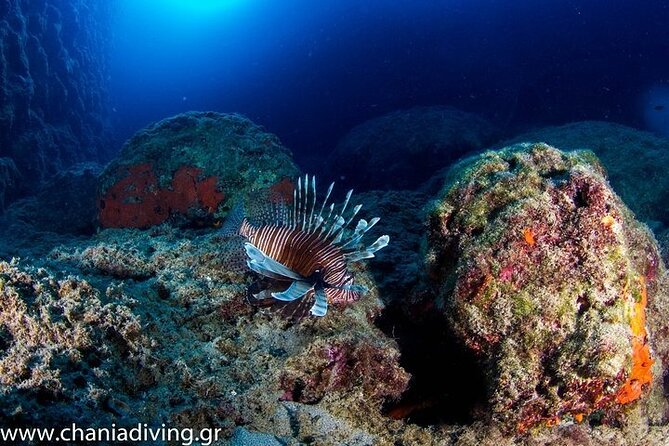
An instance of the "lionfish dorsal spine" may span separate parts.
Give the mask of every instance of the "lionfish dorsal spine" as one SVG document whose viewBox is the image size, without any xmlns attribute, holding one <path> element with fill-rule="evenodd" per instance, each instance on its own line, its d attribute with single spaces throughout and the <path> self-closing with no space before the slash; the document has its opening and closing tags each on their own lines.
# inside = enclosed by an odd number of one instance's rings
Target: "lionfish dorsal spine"
<svg viewBox="0 0 669 446">
<path fill-rule="evenodd" d="M 314 218 L 314 214 L 316 202 L 316 181 L 315 174 L 312 178 L 311 184 L 312 198 L 311 208 L 309 218 L 309 225 L 307 229 L 308 232 L 310 232 L 314 221 L 313 218 Z"/>
<path fill-rule="evenodd" d="M 321 233 L 320 231 L 319 237 L 320 235 L 321 237 L 328 227 L 329 221 L 334 211 L 334 203 L 330 203 L 329 210 L 327 218 L 325 218 L 323 223 L 322 224 Z"/>
<path fill-rule="evenodd" d="M 318 217 L 322 219 L 322 214 L 324 210 L 328 200 L 332 192 L 334 186 L 334 182 L 332 182 L 329 186 L 319 212 Z"/>
<path fill-rule="evenodd" d="M 350 189 L 347 193 L 345 199 L 345 200 L 342 206 L 342 211 L 341 209 L 340 215 L 342 215 L 343 216 L 350 200 L 351 196 L 353 192 L 353 189 Z"/>
</svg>

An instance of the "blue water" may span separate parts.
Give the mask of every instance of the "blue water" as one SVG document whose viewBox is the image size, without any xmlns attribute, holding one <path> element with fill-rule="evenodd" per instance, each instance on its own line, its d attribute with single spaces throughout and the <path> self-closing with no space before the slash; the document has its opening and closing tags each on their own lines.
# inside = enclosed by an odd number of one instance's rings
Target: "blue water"
<svg viewBox="0 0 669 446">
<path fill-rule="evenodd" d="M 242 113 L 280 136 L 283 142 L 296 152 L 297 161 L 307 164 L 330 150 L 347 130 L 364 120 L 398 109 L 421 105 L 446 104 L 485 115 L 510 133 L 531 126 L 589 119 L 609 120 L 669 133 L 665 110 L 647 105 L 651 102 L 667 103 L 669 79 L 669 2 L 658 1 L 470 0 L 285 0 L 120 0 L 114 23 L 111 87 L 118 141 L 122 141 L 147 123 L 187 110 L 211 110 Z M 664 122 L 655 115 L 665 112 Z"/>
</svg>

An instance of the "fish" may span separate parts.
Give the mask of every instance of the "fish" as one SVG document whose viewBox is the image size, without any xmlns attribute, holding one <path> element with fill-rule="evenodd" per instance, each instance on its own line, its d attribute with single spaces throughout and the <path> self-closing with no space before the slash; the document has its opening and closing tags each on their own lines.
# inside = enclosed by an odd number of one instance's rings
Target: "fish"
<svg viewBox="0 0 669 446">
<path fill-rule="evenodd" d="M 356 224 L 351 226 L 363 205 L 358 205 L 348 208 L 353 190 L 347 192 L 344 202 L 339 206 L 329 202 L 335 183 L 331 183 L 320 206 L 316 194 L 316 177 L 307 175 L 298 178 L 292 194 L 292 205 L 286 199 L 270 200 L 257 211 L 255 218 L 246 215 L 242 206 L 237 206 L 226 222 L 224 230 L 235 227 L 237 234 L 245 239 L 243 248 L 247 257 L 246 264 L 250 270 L 274 283 L 273 287 L 264 289 L 253 295 L 259 300 L 269 297 L 284 303 L 293 303 L 299 300 L 314 302 L 307 314 L 318 317 L 326 316 L 330 304 L 353 303 L 369 290 L 365 287 L 355 283 L 350 264 L 375 257 L 375 253 L 389 244 L 389 235 L 382 235 L 366 247 L 362 241 L 366 233 L 379 222 L 378 216 L 369 220 L 359 219 Z"/>
</svg>

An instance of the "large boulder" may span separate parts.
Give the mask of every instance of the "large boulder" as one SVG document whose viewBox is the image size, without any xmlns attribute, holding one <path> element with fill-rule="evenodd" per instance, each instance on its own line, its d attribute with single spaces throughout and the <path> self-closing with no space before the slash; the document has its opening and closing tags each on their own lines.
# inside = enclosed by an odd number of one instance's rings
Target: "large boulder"
<svg viewBox="0 0 669 446">
<path fill-rule="evenodd" d="M 455 165 L 445 186 L 429 212 L 427 244 L 428 281 L 436 293 L 436 307 L 448 320 L 456 337 L 480 359 L 488 382 L 489 413 L 510 432 L 525 432 L 533 426 L 590 422 L 614 425 L 644 418 L 645 422 L 662 422 L 666 405 L 662 390 L 663 371 L 669 363 L 666 341 L 669 306 L 666 272 L 651 231 L 639 223 L 607 183 L 603 169 L 590 151 L 566 153 L 544 144 L 520 144 L 495 152 L 488 152 Z"/>
<path fill-rule="evenodd" d="M 492 143 L 496 132 L 492 124 L 477 115 L 461 111 L 452 107 L 434 106 L 432 107 L 419 107 L 394 112 L 368 121 L 352 129 L 339 143 L 327 160 L 326 169 L 333 178 L 340 178 L 346 183 L 354 186 L 359 189 L 410 189 L 420 184 L 438 169 L 447 166 L 467 152 L 480 149 Z"/>
<path fill-rule="evenodd" d="M 659 224 L 669 227 L 669 208 L 666 204 L 669 200 L 669 176 L 666 171 L 669 164 L 669 140 L 651 133 L 608 122 L 586 121 L 572 123 L 560 126 L 542 128 L 518 136 L 498 147 L 520 142 L 544 142 L 565 150 L 590 150 L 595 153 L 606 169 L 611 186 L 636 215 L 638 219 L 648 223 L 655 227 Z"/>
<path fill-rule="evenodd" d="M 365 192 L 356 195 L 357 202 L 363 205 L 359 215 L 368 220 L 374 217 L 380 217 L 380 222 L 369 231 L 369 238 L 373 240 L 384 234 L 390 235 L 390 242 L 386 248 L 375 253 L 375 258 L 366 265 L 374 277 L 384 303 L 399 302 L 405 300 L 410 295 L 420 278 L 423 266 L 423 262 L 420 250 L 421 241 L 425 233 L 424 220 L 424 208 L 428 201 L 428 196 L 412 191 L 382 191 L 378 190 Z"/>
<path fill-rule="evenodd" d="M 224 212 L 240 197 L 244 197 L 253 191 L 279 183 L 282 178 L 297 176 L 298 171 L 291 159 L 291 152 L 280 143 L 277 137 L 240 115 L 209 112 L 191 112 L 178 115 L 153 124 L 140 131 L 125 144 L 119 156 L 107 166 L 99 180 L 99 222 L 104 227 L 131 227 L 144 228 L 178 218 L 187 222 L 211 221 Z"/>
</svg>

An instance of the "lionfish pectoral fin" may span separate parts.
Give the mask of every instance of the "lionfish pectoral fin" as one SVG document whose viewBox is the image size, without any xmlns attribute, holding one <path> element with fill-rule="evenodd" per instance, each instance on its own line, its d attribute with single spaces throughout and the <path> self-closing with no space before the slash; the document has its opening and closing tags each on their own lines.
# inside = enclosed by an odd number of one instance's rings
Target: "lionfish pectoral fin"
<svg viewBox="0 0 669 446">
<path fill-rule="evenodd" d="M 281 281 L 288 281 L 293 280 L 282 275 L 274 273 L 271 271 L 264 268 L 259 264 L 256 261 L 248 259 L 247 262 L 247 266 L 253 271 L 265 277 L 276 280 Z"/>
<path fill-rule="evenodd" d="M 272 278 L 282 280 L 292 280 L 301 281 L 305 278 L 265 254 L 259 249 L 247 241 L 244 246 L 249 259 L 247 263 L 251 269 L 260 274 Z"/>
<path fill-rule="evenodd" d="M 320 287 L 315 289 L 315 301 L 311 309 L 310 308 L 310 313 L 315 316 L 322 317 L 326 315 L 328 307 L 327 297 L 325 292 L 323 288 Z"/>
<path fill-rule="evenodd" d="M 361 260 L 374 257 L 374 253 L 388 245 L 389 241 L 389 235 L 385 235 L 380 237 L 372 244 L 366 248 L 351 252 L 343 255 L 347 261 L 351 262 L 355 262 Z"/>
<path fill-rule="evenodd" d="M 288 289 L 282 292 L 273 292 L 272 295 L 275 299 L 288 302 L 301 298 L 303 296 L 313 289 L 313 287 L 310 283 L 303 281 L 295 281 L 291 283 Z"/>
</svg>

